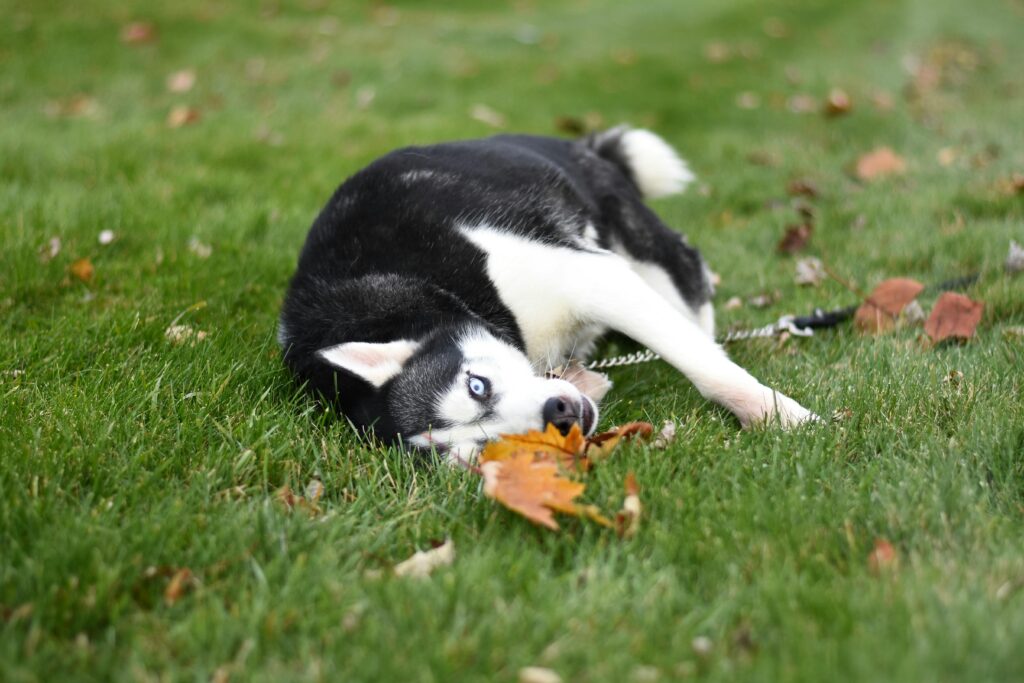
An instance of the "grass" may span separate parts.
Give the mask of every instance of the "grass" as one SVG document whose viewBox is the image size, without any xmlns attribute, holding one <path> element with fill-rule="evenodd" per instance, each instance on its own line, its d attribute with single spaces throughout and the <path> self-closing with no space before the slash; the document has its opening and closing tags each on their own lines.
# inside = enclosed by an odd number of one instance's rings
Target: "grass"
<svg viewBox="0 0 1024 683">
<path fill-rule="evenodd" d="M 784 1 L 473 3 L 326 6 L 313 0 L 290 3 L 0 2 L 0 317 L 0 680 L 514 681 L 524 665 L 548 666 L 568 681 L 733 680 L 1007 681 L 1024 679 L 1024 523 L 1024 341 L 1024 280 L 1002 274 L 1009 240 L 1024 241 L 1024 200 L 999 185 L 1024 169 L 1024 49 L 1020 0 Z M 470 473 L 413 467 L 400 453 L 367 448 L 290 384 L 273 342 L 276 312 L 307 226 L 338 181 L 393 146 L 491 133 L 468 113 L 478 103 L 502 113 L 509 129 L 551 134 L 560 115 L 647 125 L 680 146 L 702 178 L 702 191 L 656 203 L 665 220 L 687 231 L 722 277 L 718 301 L 778 290 L 773 306 L 719 312 L 721 325 L 761 325 L 785 313 L 847 304 L 854 296 L 834 282 L 802 289 L 792 283 L 793 260 L 773 253 L 784 226 L 797 219 L 784 190 L 792 178 L 810 177 L 821 189 L 810 251 L 862 289 L 895 274 L 931 282 L 978 270 L 982 279 L 967 292 L 987 305 L 977 338 L 968 344 L 929 347 L 915 328 L 872 339 L 843 328 L 782 345 L 756 341 L 731 350 L 740 364 L 825 415 L 847 408 L 850 418 L 821 430 L 744 432 L 663 364 L 617 370 L 606 422 L 678 419 L 680 439 L 665 453 L 632 446 L 594 473 L 587 499 L 614 511 L 626 472 L 635 471 L 646 510 L 638 536 L 626 541 L 590 524 L 568 520 L 558 535 L 535 528 L 485 499 Z M 456 562 L 423 582 L 378 574 L 445 535 L 455 540 Z M 907 174 L 867 185 L 851 180 L 848 167 L 860 154 L 886 144 L 908 159 Z M 851 94 L 854 111 L 837 119 L 789 111 L 786 100 L 803 92 L 820 99 L 834 86 Z M 321 517 L 288 512 L 274 501 L 279 486 L 301 489 L 316 476 L 325 486 Z M 939 70 L 942 82 L 912 98 L 904 94 L 913 58 Z M 876 576 L 867 560 L 877 538 L 893 543 L 899 567 Z M 154 22 L 156 42 L 124 45 L 118 32 L 133 19 Z M 209 332 L 198 344 L 172 345 L 164 332 L 175 321 Z M 173 605 L 163 599 L 171 574 L 188 567 L 197 579 Z M 187 67 L 198 74 L 190 93 L 168 93 L 165 77 Z M 200 110 L 198 123 L 168 129 L 167 112 L 180 103 Z M 96 266 L 89 284 L 67 275 L 80 256 Z M 57 235 L 61 252 L 44 263 L 38 249 Z M 888 111 L 871 104 L 879 91 L 893 98 Z M 188 246 L 193 238 L 213 249 L 206 259 Z M 110 246 L 96 242 L 104 228 L 117 234 Z"/>
</svg>

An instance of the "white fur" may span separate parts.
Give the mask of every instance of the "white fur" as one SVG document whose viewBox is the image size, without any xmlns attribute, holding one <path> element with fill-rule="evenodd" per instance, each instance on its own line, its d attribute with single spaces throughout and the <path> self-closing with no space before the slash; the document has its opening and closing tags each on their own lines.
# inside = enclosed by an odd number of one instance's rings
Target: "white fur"
<svg viewBox="0 0 1024 683">
<path fill-rule="evenodd" d="M 319 350 L 317 354 L 331 364 L 360 376 L 378 388 L 400 372 L 404 364 L 413 354 L 419 345 L 416 341 L 398 340 L 393 342 L 383 343 L 353 342 L 341 344 Z"/>
<path fill-rule="evenodd" d="M 644 129 L 631 129 L 622 134 L 621 147 L 642 195 L 646 198 L 655 198 L 680 193 L 696 178 L 685 162 L 669 144 L 656 134 Z"/>
<path fill-rule="evenodd" d="M 533 362 L 562 360 L 571 353 L 581 332 L 609 327 L 623 333 L 650 348 L 690 379 L 702 395 L 730 409 L 744 425 L 776 418 L 787 427 L 816 417 L 791 399 L 765 386 L 731 360 L 707 332 L 713 324 L 709 310 L 686 314 L 659 293 L 660 281 L 653 286 L 622 257 L 610 252 L 594 253 L 547 245 L 485 226 L 463 229 L 468 238 L 488 254 L 487 272 L 519 323 L 527 345 L 527 353 Z"/>
</svg>

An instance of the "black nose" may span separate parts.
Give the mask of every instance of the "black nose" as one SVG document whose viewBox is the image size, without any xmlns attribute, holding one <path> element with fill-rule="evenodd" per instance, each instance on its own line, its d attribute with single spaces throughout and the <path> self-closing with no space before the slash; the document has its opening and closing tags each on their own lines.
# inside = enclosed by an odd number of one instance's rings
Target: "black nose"
<svg viewBox="0 0 1024 683">
<path fill-rule="evenodd" d="M 579 424 L 580 416 L 576 406 L 572 400 L 565 397 L 554 397 L 547 400 L 543 406 L 542 415 L 545 425 L 552 424 L 565 436 L 574 424 Z"/>
</svg>

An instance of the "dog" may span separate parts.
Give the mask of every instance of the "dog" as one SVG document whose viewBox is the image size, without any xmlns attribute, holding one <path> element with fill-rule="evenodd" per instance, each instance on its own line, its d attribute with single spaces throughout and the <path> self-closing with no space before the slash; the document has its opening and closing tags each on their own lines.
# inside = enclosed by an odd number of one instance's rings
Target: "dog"
<svg viewBox="0 0 1024 683">
<path fill-rule="evenodd" d="M 818 418 L 794 400 L 767 387 L 730 360 L 714 339 L 713 288 L 708 267 L 686 238 L 666 226 L 642 200 L 681 192 L 695 178 L 684 160 L 661 138 L 647 130 L 622 126 L 574 140 L 524 135 L 510 135 L 400 149 L 382 157 L 348 179 L 335 192 L 310 229 L 283 304 L 277 333 L 284 361 L 297 380 L 332 403 L 358 430 L 386 442 L 437 453 L 451 463 L 470 463 L 489 439 L 553 425 L 564 434 L 576 424 L 588 435 L 598 423 L 598 402 L 611 385 L 606 377 L 577 367 L 562 378 L 545 371 L 588 356 L 602 334 L 613 329 L 648 347 L 688 378 L 703 396 L 729 409 L 743 426 L 774 421 L 787 428 Z"/>
</svg>

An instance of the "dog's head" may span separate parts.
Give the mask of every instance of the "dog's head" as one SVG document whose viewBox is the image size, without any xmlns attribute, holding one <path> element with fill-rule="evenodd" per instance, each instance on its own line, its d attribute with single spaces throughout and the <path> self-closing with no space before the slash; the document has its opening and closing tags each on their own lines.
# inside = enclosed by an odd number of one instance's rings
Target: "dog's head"
<svg viewBox="0 0 1024 683">
<path fill-rule="evenodd" d="M 470 462 L 485 443 L 501 435 L 544 429 L 549 422 L 564 433 L 577 423 L 585 434 L 593 433 L 598 417 L 597 403 L 611 385 L 605 376 L 577 368 L 564 379 L 539 376 L 523 352 L 478 327 L 434 335 L 422 341 L 401 340 L 382 343 L 351 342 L 319 350 L 318 355 L 329 364 L 357 376 L 374 386 L 388 415 L 384 416 L 402 442 L 422 449 L 435 449 L 454 462 Z"/>
</svg>

